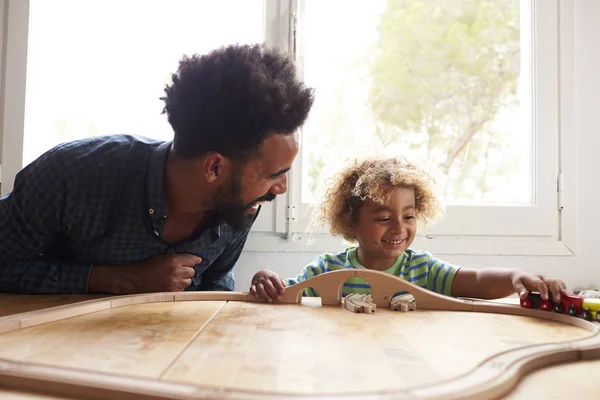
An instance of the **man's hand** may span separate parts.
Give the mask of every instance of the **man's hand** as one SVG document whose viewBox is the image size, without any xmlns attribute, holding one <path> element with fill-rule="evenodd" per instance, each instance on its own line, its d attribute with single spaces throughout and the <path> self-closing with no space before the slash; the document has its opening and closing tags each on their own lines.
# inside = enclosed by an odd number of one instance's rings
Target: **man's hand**
<svg viewBox="0 0 600 400">
<path fill-rule="evenodd" d="M 567 293 L 567 286 L 562 280 L 555 278 L 551 278 L 536 274 L 533 274 L 517 270 L 512 273 L 512 283 L 515 290 L 519 295 L 522 300 L 527 297 L 529 291 L 535 291 L 539 292 L 542 299 L 547 301 L 549 298 L 549 291 L 552 295 L 552 299 L 556 302 L 559 302 L 561 293 Z"/>
<path fill-rule="evenodd" d="M 285 283 L 275 272 L 268 270 L 262 270 L 255 274 L 251 281 L 250 294 L 256 298 L 266 300 L 270 303 L 276 301 L 280 301 L 285 293 Z"/>
<path fill-rule="evenodd" d="M 182 291 L 189 286 L 195 273 L 194 266 L 202 261 L 200 257 L 189 254 L 158 254 L 136 264 L 124 266 L 96 266 L 92 268 L 88 284 L 88 292 L 107 292 L 117 294 L 126 294 L 141 293 Z"/>
</svg>

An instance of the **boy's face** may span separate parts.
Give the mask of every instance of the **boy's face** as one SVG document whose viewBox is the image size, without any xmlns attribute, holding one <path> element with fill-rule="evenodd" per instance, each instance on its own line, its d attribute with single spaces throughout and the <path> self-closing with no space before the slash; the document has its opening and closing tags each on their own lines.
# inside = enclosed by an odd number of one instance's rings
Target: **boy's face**
<svg viewBox="0 0 600 400">
<path fill-rule="evenodd" d="M 370 260 L 383 259 L 388 259 L 392 262 L 398 257 L 411 245 L 414 240 L 417 228 L 415 196 L 414 189 L 410 188 L 395 188 L 391 192 L 388 200 L 383 204 L 378 204 L 368 200 L 362 206 L 358 215 L 358 220 L 354 227 L 354 231 L 362 251 Z"/>
</svg>

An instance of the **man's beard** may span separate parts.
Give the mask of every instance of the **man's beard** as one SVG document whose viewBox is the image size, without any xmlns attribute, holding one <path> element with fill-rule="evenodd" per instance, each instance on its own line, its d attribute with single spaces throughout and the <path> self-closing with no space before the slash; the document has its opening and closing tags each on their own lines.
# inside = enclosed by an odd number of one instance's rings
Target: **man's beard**
<svg viewBox="0 0 600 400">
<path fill-rule="evenodd" d="M 245 227 L 248 216 L 245 211 L 252 207 L 259 202 L 265 202 L 272 201 L 276 196 L 269 192 L 249 203 L 244 203 L 241 197 L 241 182 L 237 179 L 233 179 L 229 188 L 228 193 L 223 193 L 226 191 L 218 191 L 215 197 L 214 202 L 217 213 L 217 220 L 220 224 L 224 222 L 236 230 L 241 230 Z"/>
</svg>

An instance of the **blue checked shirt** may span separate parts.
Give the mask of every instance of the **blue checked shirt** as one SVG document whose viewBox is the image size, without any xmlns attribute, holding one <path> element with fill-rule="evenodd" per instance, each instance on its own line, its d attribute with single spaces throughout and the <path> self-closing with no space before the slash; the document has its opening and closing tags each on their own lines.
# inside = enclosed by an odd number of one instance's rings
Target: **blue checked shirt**
<svg viewBox="0 0 600 400">
<path fill-rule="evenodd" d="M 195 266 L 195 274 L 188 290 L 234 290 L 233 268 L 243 248 L 249 231 L 257 215 L 249 217 L 245 229 L 238 231 L 225 224 L 200 232 L 181 242 L 171 244 L 163 238 L 163 227 L 168 216 L 163 179 L 164 165 L 172 142 L 161 142 L 129 135 L 112 135 L 76 141 L 60 145 L 48 151 L 17 174 L 13 191 L 0 199 L 0 292 L 33 293 L 87 293 L 90 271 L 94 265 L 126 265 L 138 262 L 156 254 L 189 253 L 202 257 L 201 263 Z"/>
</svg>

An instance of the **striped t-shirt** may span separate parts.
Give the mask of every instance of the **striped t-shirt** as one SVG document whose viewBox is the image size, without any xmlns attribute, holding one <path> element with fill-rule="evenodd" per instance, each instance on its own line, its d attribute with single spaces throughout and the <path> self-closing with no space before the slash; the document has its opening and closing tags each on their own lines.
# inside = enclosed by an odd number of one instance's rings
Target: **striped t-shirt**
<svg viewBox="0 0 600 400">
<path fill-rule="evenodd" d="M 451 296 L 453 278 L 460 267 L 445 262 L 436 258 L 427 251 L 417 251 L 409 248 L 388 268 L 382 271 L 402 278 L 411 283 L 441 294 Z M 331 271 L 345 269 L 367 269 L 359 263 L 357 256 L 357 247 L 351 247 L 340 253 L 325 253 L 316 258 L 313 262 L 305 267 L 296 278 L 289 278 L 284 280 L 287 287 L 320 274 Z M 341 295 L 345 296 L 351 293 L 362 294 L 371 294 L 371 287 L 364 279 L 357 277 L 351 277 L 344 283 Z M 304 290 L 303 296 L 312 297 L 319 297 L 319 293 L 314 288 L 308 288 Z M 399 295 L 407 292 L 399 292 L 394 295 Z"/>
</svg>

